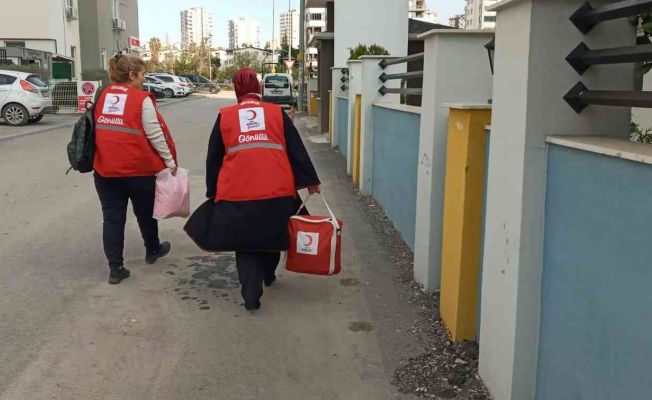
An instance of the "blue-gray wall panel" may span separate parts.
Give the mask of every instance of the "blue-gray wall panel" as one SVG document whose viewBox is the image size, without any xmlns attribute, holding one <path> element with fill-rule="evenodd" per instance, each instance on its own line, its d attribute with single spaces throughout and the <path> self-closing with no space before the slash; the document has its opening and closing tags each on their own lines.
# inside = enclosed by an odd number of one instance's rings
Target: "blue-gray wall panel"
<svg viewBox="0 0 652 400">
<path fill-rule="evenodd" d="M 349 102 L 347 99 L 337 98 L 337 108 L 338 116 L 337 133 L 339 142 L 338 146 L 342 154 L 346 157 L 348 153 L 348 124 Z"/>
<path fill-rule="evenodd" d="M 567 148 L 551 145 L 549 151 L 540 340 L 537 391 L 537 400 L 636 400 L 652 398 L 652 166 Z"/>
<path fill-rule="evenodd" d="M 416 209 L 417 175 L 420 128 L 420 115 L 412 113 L 373 106 L 373 148 L 372 189 L 373 195 L 383 207 L 386 213 L 411 249 L 414 250 Z"/>
</svg>

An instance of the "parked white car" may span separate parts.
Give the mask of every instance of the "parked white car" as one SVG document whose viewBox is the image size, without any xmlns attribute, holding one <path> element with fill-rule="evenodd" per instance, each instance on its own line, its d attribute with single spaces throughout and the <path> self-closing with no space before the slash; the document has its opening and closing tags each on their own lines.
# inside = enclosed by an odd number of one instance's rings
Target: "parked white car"
<svg viewBox="0 0 652 400">
<path fill-rule="evenodd" d="M 191 94 L 195 92 L 195 86 L 188 78 L 181 76 L 179 76 L 180 80 L 181 80 L 183 85 L 186 87 L 187 95 Z"/>
<path fill-rule="evenodd" d="M 0 70 L 0 117 L 4 120 L 6 124 L 14 126 L 21 126 L 31 122 L 38 122 L 43 118 L 44 112 L 52 107 L 51 93 L 49 87 L 36 75 L 29 73 L 4 70 Z"/>
<path fill-rule="evenodd" d="M 161 81 L 165 88 L 164 90 L 167 97 L 180 97 L 185 96 L 189 93 L 183 81 L 177 76 L 167 73 L 152 73 L 147 75 L 147 76 L 155 78 L 160 81 Z"/>
</svg>

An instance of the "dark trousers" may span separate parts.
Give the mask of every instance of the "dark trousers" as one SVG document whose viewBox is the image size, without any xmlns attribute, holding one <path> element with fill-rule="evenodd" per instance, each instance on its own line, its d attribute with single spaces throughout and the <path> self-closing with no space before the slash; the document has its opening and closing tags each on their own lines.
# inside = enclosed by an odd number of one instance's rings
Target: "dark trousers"
<svg viewBox="0 0 652 400">
<path fill-rule="evenodd" d="M 124 261 L 123 257 L 126 217 L 129 199 L 131 200 L 134 213 L 137 219 L 147 252 L 155 252 L 159 248 L 158 226 L 157 222 L 153 217 L 155 186 L 156 179 L 154 176 L 121 178 L 105 178 L 100 176 L 94 173 L 95 183 L 101 204 L 103 213 L 103 238 L 104 250 L 111 270 L 119 270 L 123 265 Z"/>
<path fill-rule="evenodd" d="M 241 285 L 241 293 L 244 300 L 247 305 L 254 305 L 259 302 L 263 292 L 263 283 L 265 279 L 270 279 L 275 276 L 275 272 L 280 260 L 280 252 L 236 252 L 236 264 Z"/>
</svg>

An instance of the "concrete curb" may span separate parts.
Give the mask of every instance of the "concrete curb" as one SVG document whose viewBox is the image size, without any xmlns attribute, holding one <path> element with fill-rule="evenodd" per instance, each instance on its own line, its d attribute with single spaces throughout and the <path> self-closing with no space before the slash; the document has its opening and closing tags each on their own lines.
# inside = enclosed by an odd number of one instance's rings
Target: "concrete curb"
<svg viewBox="0 0 652 400">
<path fill-rule="evenodd" d="M 43 133 L 49 131 L 73 126 L 76 124 L 77 120 L 72 121 L 56 125 L 39 128 L 30 131 L 24 132 L 19 133 L 7 136 L 0 137 L 0 142 L 17 138 L 29 136 L 36 134 Z M 190 101 L 198 100 L 203 97 L 189 97 L 178 100 L 172 103 L 164 103 L 157 106 L 160 108 L 166 107 L 168 106 L 185 102 Z"/>
</svg>

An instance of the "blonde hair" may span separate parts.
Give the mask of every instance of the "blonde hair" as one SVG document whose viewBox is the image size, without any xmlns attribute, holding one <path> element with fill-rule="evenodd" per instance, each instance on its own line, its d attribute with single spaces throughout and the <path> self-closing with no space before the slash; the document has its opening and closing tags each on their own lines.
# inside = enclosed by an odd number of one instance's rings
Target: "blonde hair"
<svg viewBox="0 0 652 400">
<path fill-rule="evenodd" d="M 109 72 L 110 80 L 114 83 L 125 83 L 130 81 L 130 72 L 138 73 L 145 68 L 145 64 L 143 60 L 136 56 L 132 55 L 118 55 L 110 59 L 109 64 Z"/>
</svg>

